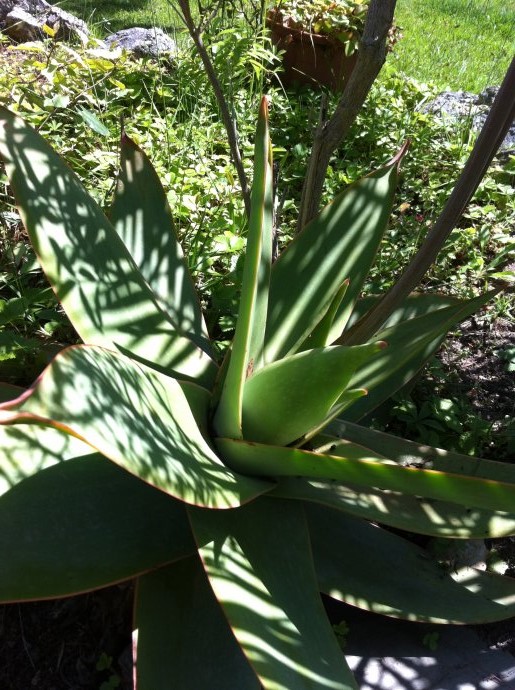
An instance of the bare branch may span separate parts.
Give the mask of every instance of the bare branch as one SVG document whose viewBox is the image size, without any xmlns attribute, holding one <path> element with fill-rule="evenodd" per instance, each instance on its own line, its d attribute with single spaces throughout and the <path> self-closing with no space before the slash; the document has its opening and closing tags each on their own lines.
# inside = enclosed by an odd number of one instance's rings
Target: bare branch
<svg viewBox="0 0 515 690">
<path fill-rule="evenodd" d="M 472 197 L 515 118 L 515 57 L 511 63 L 474 147 L 451 194 L 440 215 L 428 233 L 422 245 L 399 279 L 374 308 L 357 323 L 345 339 L 345 343 L 362 342 L 371 337 L 386 320 L 396 307 L 400 305 L 418 284 L 426 272 L 434 262 L 442 247 L 459 220 L 464 210 Z"/>
<path fill-rule="evenodd" d="M 330 119 L 320 121 L 315 134 L 313 146 L 303 187 L 297 229 L 298 231 L 317 214 L 327 170 L 331 156 L 343 140 L 354 122 L 385 60 L 387 35 L 393 21 L 396 0 L 371 0 L 366 19 L 363 35 L 359 46 L 357 63 L 333 115 Z"/>
</svg>

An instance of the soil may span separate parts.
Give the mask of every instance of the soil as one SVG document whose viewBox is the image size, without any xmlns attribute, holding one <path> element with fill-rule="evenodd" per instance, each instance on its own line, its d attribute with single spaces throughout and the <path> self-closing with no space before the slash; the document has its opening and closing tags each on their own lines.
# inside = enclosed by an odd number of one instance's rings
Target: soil
<svg viewBox="0 0 515 690">
<path fill-rule="evenodd" d="M 108 690 L 114 689 L 127 690 L 132 687 L 131 676 L 131 622 L 132 586 L 128 584 L 115 586 L 78 596 L 57 600 L 0 606 L 0 689 L 7 690 Z"/>
<path fill-rule="evenodd" d="M 481 455 L 494 459 L 515 460 L 515 370 L 511 371 L 506 358 L 508 351 L 515 352 L 515 333 L 514 322 L 506 318 L 500 318 L 492 322 L 473 318 L 461 324 L 459 335 L 446 341 L 439 354 L 445 374 L 445 386 L 440 386 L 442 396 L 466 398 L 478 416 L 491 423 L 492 433 L 491 447 L 485 450 Z"/>
</svg>

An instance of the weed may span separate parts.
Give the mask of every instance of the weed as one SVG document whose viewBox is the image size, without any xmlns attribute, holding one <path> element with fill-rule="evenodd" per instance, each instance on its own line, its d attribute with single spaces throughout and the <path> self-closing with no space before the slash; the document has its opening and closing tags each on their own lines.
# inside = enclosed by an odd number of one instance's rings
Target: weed
<svg viewBox="0 0 515 690">
<path fill-rule="evenodd" d="M 440 633 L 436 631 L 432 631 L 425 634 L 421 643 L 431 651 L 435 652 L 438 648 L 439 643 Z"/>
</svg>

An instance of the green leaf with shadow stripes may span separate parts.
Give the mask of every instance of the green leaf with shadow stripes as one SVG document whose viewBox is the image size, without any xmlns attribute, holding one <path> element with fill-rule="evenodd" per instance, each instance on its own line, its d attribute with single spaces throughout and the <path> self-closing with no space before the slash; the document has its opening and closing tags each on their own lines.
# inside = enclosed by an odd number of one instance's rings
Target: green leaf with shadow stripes
<svg viewBox="0 0 515 690">
<path fill-rule="evenodd" d="M 223 460 L 237 472 L 242 471 L 265 477 L 297 476 L 315 479 L 324 479 L 403 492 L 405 494 L 458 503 L 466 507 L 473 506 L 494 511 L 512 511 L 515 504 L 515 483 L 511 483 L 407 466 L 402 466 L 367 449 L 344 440 L 327 455 L 298 448 L 273 446 L 231 439 L 216 439 L 216 446 Z"/>
<path fill-rule="evenodd" d="M 162 309 L 131 255 L 98 205 L 85 190 L 76 176 L 37 132 L 7 109 L 0 108 L 0 154 L 4 161 L 22 218 L 40 262 L 61 303 L 80 336 L 86 342 L 124 351 L 159 369 L 180 374 L 210 384 L 216 374 L 216 367 L 212 359 L 190 339 L 179 332 L 178 327 Z"/>
<path fill-rule="evenodd" d="M 272 486 L 269 482 L 236 475 L 222 463 L 201 435 L 180 385 L 177 381 L 115 353 L 95 346 L 73 346 L 60 353 L 48 367 L 32 389 L 14 402 L 4 403 L 0 410 L 0 422 L 36 423 L 56 427 L 82 439 L 94 449 L 146 482 L 190 504 L 211 507 L 225 508 L 237 506 L 268 490 Z"/>
<path fill-rule="evenodd" d="M 453 576 L 432 559 L 426 551 L 405 539 L 366 522 L 352 518 L 334 510 L 321 506 L 307 505 L 306 509 L 316 571 L 321 591 L 345 602 L 373 612 L 414 621 L 427 621 L 435 623 L 475 624 L 510 618 L 515 614 L 515 580 L 469 568 Z"/>
<path fill-rule="evenodd" d="M 296 352 L 323 318 L 346 280 L 350 282 L 339 306 L 335 324 L 336 332 L 332 341 L 341 333 L 370 268 L 387 225 L 397 180 L 399 157 L 384 167 L 348 187 L 312 221 L 304 229 L 282 253 L 272 269 L 270 288 L 270 307 L 268 313 L 266 336 L 266 361 L 271 362 Z"/>
<path fill-rule="evenodd" d="M 305 519 L 300 505 L 263 499 L 237 510 L 210 515 L 204 511 L 189 510 L 193 530 L 205 569 L 216 596 L 248 661 L 257 674 L 265 690 L 356 690 L 356 686 L 324 612 L 318 593 L 311 558 Z"/>
<path fill-rule="evenodd" d="M 120 172 L 109 217 L 114 228 L 122 240 L 154 294 L 159 305 L 167 313 L 178 332 L 185 335 L 212 356 L 212 350 L 196 290 L 174 228 L 172 217 L 165 192 L 155 171 L 147 156 L 127 135 L 122 134 Z"/>
<path fill-rule="evenodd" d="M 136 666 L 136 686 L 156 690 L 168 690 L 172 687 L 182 690 L 198 690 L 205 687 L 211 690 L 227 690 L 229 681 L 231 687 L 249 690 L 260 690 L 261 686 L 255 674 L 247 662 L 215 597 L 197 554 L 190 558 L 184 558 L 171 565 L 138 577 L 135 599 L 135 628 L 137 632 L 138 654 Z M 202 660 L 198 658 L 202 649 Z"/>
</svg>

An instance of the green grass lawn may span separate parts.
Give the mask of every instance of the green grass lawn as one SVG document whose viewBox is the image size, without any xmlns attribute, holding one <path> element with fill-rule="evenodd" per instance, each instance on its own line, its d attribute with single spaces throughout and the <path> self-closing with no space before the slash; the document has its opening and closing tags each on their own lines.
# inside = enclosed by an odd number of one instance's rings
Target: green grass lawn
<svg viewBox="0 0 515 690">
<path fill-rule="evenodd" d="M 171 31 L 180 24 L 176 13 L 167 0 L 63 0 L 58 3 L 64 10 L 71 12 L 87 21 L 91 29 L 99 36 L 103 36 L 121 29 L 133 26 L 150 27 L 157 26 L 166 31 Z"/>
<path fill-rule="evenodd" d="M 515 51 L 515 3 L 511 0 L 397 0 L 396 22 L 402 27 L 404 38 L 398 45 L 391 59 L 402 71 L 421 81 L 435 83 L 441 88 L 479 92 L 489 85 L 499 84 Z"/>
<path fill-rule="evenodd" d="M 442 89 L 481 91 L 488 85 L 494 85 L 500 82 L 515 51 L 515 0 L 397 0 L 396 22 L 402 27 L 403 37 L 389 60 L 405 73 L 421 82 L 432 82 Z M 181 23 L 168 0 L 62 0 L 61 7 L 86 19 L 99 36 L 130 26 L 157 26 L 171 32 Z"/>
</svg>

